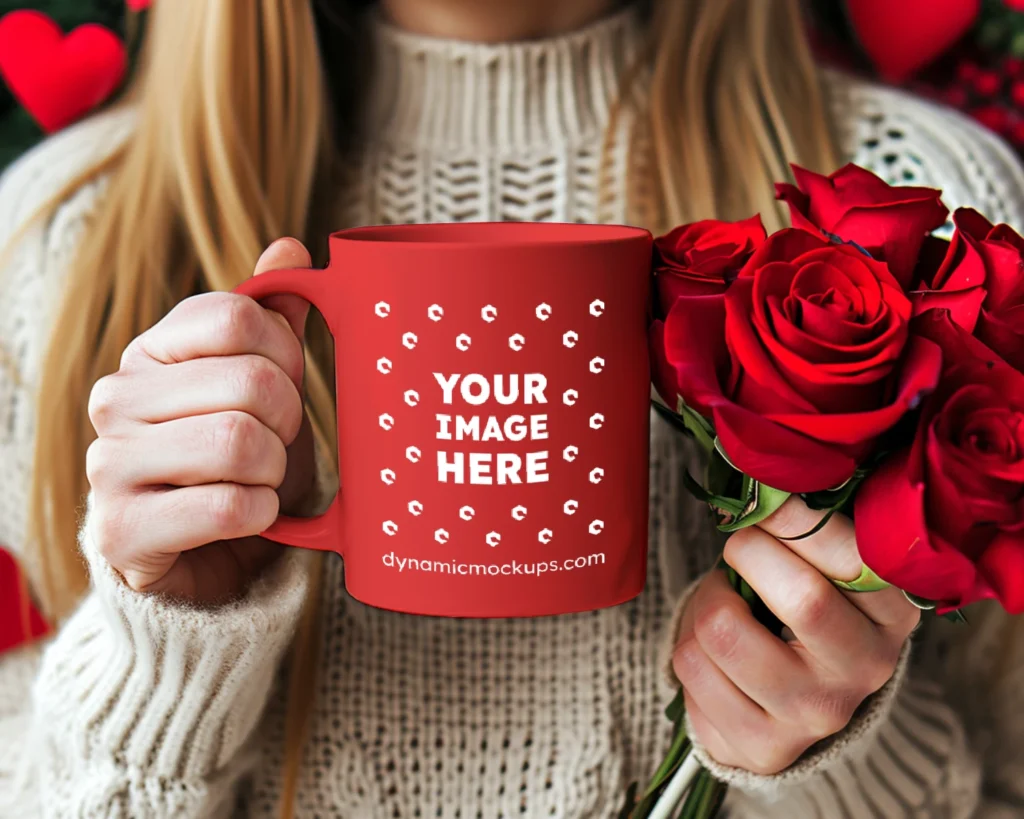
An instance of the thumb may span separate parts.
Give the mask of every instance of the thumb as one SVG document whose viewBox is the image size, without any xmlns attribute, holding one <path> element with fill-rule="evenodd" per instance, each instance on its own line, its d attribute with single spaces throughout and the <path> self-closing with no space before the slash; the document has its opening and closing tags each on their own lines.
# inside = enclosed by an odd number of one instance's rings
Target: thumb
<svg viewBox="0 0 1024 819">
<path fill-rule="evenodd" d="M 291 268 L 308 268 L 312 265 L 310 254 L 301 242 L 293 238 L 281 238 L 271 243 L 262 253 L 255 265 L 253 275 L 257 276 L 271 270 Z M 301 342 L 303 338 L 306 320 L 309 310 L 309 303 L 299 297 L 292 295 L 278 295 L 264 299 L 262 303 L 264 307 L 281 315 Z"/>
</svg>

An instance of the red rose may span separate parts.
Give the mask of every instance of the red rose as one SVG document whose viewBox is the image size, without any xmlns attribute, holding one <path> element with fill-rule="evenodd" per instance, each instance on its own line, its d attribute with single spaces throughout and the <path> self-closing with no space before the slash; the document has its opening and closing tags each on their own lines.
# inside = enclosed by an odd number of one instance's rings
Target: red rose
<svg viewBox="0 0 1024 819">
<path fill-rule="evenodd" d="M 968 210 L 962 219 L 964 235 L 970 237 L 985 268 L 985 297 L 975 332 L 980 339 L 1019 371 L 1024 371 L 1024 238 L 1005 224 L 994 226 L 976 211 Z"/>
<path fill-rule="evenodd" d="M 653 323 L 651 340 L 655 383 L 666 402 L 675 408 L 678 397 L 712 421 L 728 458 L 743 472 L 783 491 L 808 492 L 829 489 L 846 481 L 877 442 L 937 381 L 941 355 L 934 343 L 908 335 L 912 305 L 886 266 L 850 246 L 833 244 L 803 230 L 788 229 L 772 235 L 753 256 L 725 295 L 677 299 L 665 321 Z"/>
<path fill-rule="evenodd" d="M 941 346 L 944 360 L 942 377 L 936 391 L 925 401 L 914 444 L 891 455 L 860 487 L 855 502 L 856 537 L 863 559 L 877 574 L 905 591 L 942 603 L 942 611 L 960 607 L 980 599 L 997 598 L 1010 613 L 1024 613 L 1024 377 L 954 322 L 946 311 L 931 311 L 916 319 L 914 329 Z"/>
<path fill-rule="evenodd" d="M 931 309 L 949 309 L 954 320 L 970 332 L 974 331 L 986 293 L 984 286 L 988 277 L 987 254 L 983 239 L 992 227 L 979 213 L 969 209 L 958 209 L 952 218 L 956 229 L 950 241 L 928 236 L 921 250 L 912 288 L 911 297 L 916 315 Z"/>
<path fill-rule="evenodd" d="M 991 302 L 996 301 L 990 297 L 986 300 L 976 332 L 979 338 L 990 347 L 999 353 L 1005 360 L 1019 371 L 1024 372 L 1024 280 L 1015 291 L 1010 293 L 1004 301 L 987 306 Z"/>
<path fill-rule="evenodd" d="M 759 215 L 737 222 L 707 220 L 681 226 L 655 240 L 655 272 L 662 313 L 667 312 L 679 296 L 711 295 L 723 292 L 755 251 L 766 240 L 766 232 Z"/>
<path fill-rule="evenodd" d="M 891 272 L 904 288 L 909 285 L 921 246 L 926 236 L 945 222 L 949 210 L 941 202 L 941 191 L 932 188 L 890 186 L 874 174 L 855 165 L 849 164 L 829 176 L 823 176 L 793 165 L 792 170 L 798 186 L 781 183 L 776 185 L 777 198 L 788 203 L 793 226 L 816 233 L 823 232 L 860 245 L 875 258 L 886 262 Z"/>
</svg>

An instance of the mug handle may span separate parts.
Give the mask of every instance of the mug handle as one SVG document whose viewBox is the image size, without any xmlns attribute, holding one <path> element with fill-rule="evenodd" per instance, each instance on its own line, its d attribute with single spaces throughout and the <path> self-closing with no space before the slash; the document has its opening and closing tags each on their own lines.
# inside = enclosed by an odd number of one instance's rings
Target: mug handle
<svg viewBox="0 0 1024 819">
<path fill-rule="evenodd" d="M 296 547 L 341 553 L 340 534 L 340 489 L 325 512 L 315 517 L 303 518 L 281 515 L 261 536 L 278 543 Z M 318 297 L 323 292 L 322 285 L 326 271 L 318 269 L 299 268 L 271 270 L 252 277 L 235 288 L 233 292 L 258 301 L 276 295 L 295 295 L 318 307 Z"/>
</svg>

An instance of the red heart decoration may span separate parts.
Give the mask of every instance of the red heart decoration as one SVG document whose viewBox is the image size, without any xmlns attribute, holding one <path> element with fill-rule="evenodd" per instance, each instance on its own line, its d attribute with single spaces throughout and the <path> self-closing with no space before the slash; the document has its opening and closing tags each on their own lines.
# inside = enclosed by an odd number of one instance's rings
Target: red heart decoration
<svg viewBox="0 0 1024 819">
<path fill-rule="evenodd" d="M 145 10 L 152 4 L 152 0 L 126 0 L 126 3 L 129 9 L 134 12 L 139 12 Z"/>
<path fill-rule="evenodd" d="M 46 634 L 49 630 L 46 623 L 30 599 L 25 578 L 13 556 L 0 547 L 0 654 Z"/>
<path fill-rule="evenodd" d="M 917 70 L 939 56 L 965 34 L 974 23 L 979 13 L 981 0 L 857 0 L 848 0 L 848 16 L 855 33 L 864 50 L 882 77 L 890 82 L 900 82 L 908 78 Z"/>
<path fill-rule="evenodd" d="M 83 24 L 65 36 L 59 26 L 47 15 L 33 10 L 17 10 L 0 18 L 0 74 L 16 97 L 46 133 L 52 133 L 75 121 L 108 98 L 117 87 L 125 73 L 127 63 L 126 48 L 115 33 L 98 24 Z"/>
</svg>

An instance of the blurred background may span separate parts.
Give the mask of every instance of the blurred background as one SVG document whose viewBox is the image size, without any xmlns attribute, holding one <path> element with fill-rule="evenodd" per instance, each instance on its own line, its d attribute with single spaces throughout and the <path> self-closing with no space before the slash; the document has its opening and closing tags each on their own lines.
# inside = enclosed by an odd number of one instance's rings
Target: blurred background
<svg viewBox="0 0 1024 819">
<path fill-rule="evenodd" d="M 906 88 L 966 112 L 1024 152 L 1024 0 L 806 0 L 807 21 L 822 60 L 856 73 Z M 0 170 L 51 131 L 57 131 L 114 98 L 130 74 L 135 53 L 146 26 L 146 10 L 154 0 L 0 0 Z M 71 39 L 61 50 L 61 59 L 47 59 L 33 41 L 66 36 Z M 36 19 L 27 22 L 8 12 L 31 9 Z"/>
</svg>

